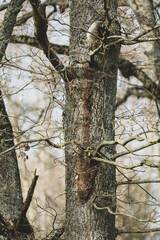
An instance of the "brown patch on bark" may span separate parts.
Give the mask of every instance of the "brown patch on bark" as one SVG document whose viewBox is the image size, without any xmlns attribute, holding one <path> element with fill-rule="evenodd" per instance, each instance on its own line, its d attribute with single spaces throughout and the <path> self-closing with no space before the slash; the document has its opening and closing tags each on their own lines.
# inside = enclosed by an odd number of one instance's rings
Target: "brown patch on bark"
<svg viewBox="0 0 160 240">
<path fill-rule="evenodd" d="M 91 163 L 90 158 L 86 157 L 77 160 L 75 176 L 77 186 L 78 194 L 80 198 L 85 200 L 88 198 L 93 186 L 94 186 L 94 182 L 97 171 L 97 164 L 94 163 L 94 164 Z"/>
<path fill-rule="evenodd" d="M 92 161 L 91 160 L 92 154 L 90 150 L 89 152 L 89 148 L 93 145 L 90 141 L 90 129 L 92 118 L 92 110 L 93 112 L 92 106 L 93 100 L 92 100 L 94 84 L 94 80 L 84 78 L 82 81 L 82 86 L 81 93 L 82 95 L 83 122 L 79 124 L 81 124 L 81 128 L 82 132 L 80 145 L 86 150 L 80 150 L 79 148 L 79 153 L 77 159 L 75 170 L 75 178 L 77 186 L 78 192 L 79 197 L 86 200 L 88 197 L 91 191 L 94 184 L 94 180 L 96 175 L 97 169 L 97 164 Z"/>
</svg>

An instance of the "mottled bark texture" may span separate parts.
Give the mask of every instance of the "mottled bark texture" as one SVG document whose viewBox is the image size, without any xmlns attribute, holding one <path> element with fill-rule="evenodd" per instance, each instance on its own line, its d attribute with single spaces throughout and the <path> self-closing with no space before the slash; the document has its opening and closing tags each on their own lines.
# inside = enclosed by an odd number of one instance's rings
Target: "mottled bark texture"
<svg viewBox="0 0 160 240">
<path fill-rule="evenodd" d="M 7 9 L 6 13 L 4 17 L 4 19 L 0 27 L 0 63 L 5 53 L 5 51 L 7 47 L 9 39 L 13 30 L 14 25 L 15 27 L 16 22 L 16 18 L 21 8 L 23 3 L 26 0 L 12 0 L 8 6 Z"/>
<path fill-rule="evenodd" d="M 22 237 L 19 239 L 32 239 L 33 232 L 25 216 L 23 217 L 17 226 L 17 229 L 14 229 L 14 225 L 17 221 L 20 215 L 23 203 L 20 179 L 17 159 L 16 154 L 14 148 L 13 150 L 3 155 L 0 155 L 0 216 L 1 214 L 0 223 L 0 238 L 1 240 L 3 235 L 4 239 L 14 239 L 14 237 L 19 235 Z M 0 93 L 0 110 L 1 108 L 0 117 L 1 122 L 0 127 L 0 153 L 1 153 L 10 148 L 14 147 L 13 138 L 13 134 L 12 129 L 4 104 L 1 92 Z M 3 219 L 6 224 L 9 220 L 8 226 L 1 221 Z M 27 238 L 26 234 L 29 234 L 29 238 Z"/>
<path fill-rule="evenodd" d="M 14 228 L 14 224 L 18 218 L 20 214 L 23 203 L 19 173 L 17 160 L 15 150 L 13 150 L 3 155 L 0 155 L 0 239 L 31 239 L 32 230 L 29 225 L 25 217 L 24 217 L 22 222 L 17 226 L 17 229 Z M 0 33 L 0 64 L 2 61 L 2 59 L 5 54 L 5 51 L 14 26 L 16 22 L 16 17 L 20 10 L 24 0 L 12 0 L 8 6 L 4 19 L 1 26 Z M 14 146 L 13 139 L 13 134 L 12 129 L 5 107 L 1 91 L 0 92 L 0 153 Z M 29 236 L 25 235 L 29 233 Z"/>
<path fill-rule="evenodd" d="M 119 34 L 119 26 L 116 20 L 116 12 L 117 4 L 116 0 L 105 1 L 101 0 L 85 0 L 81 1 L 75 0 L 69 1 L 70 7 L 70 39 L 70 61 L 76 77 L 66 85 L 66 102 L 64 114 L 64 120 L 65 142 L 73 140 L 73 144 L 66 146 L 66 211 L 65 238 L 71 240 L 114 240 L 116 236 L 115 221 L 114 215 L 109 214 L 107 210 L 99 211 L 94 208 L 93 203 L 100 207 L 109 206 L 115 211 L 116 178 L 115 173 L 115 167 L 110 165 L 97 163 L 92 160 L 92 156 L 96 154 L 96 148 L 102 140 L 114 140 L 114 121 L 116 90 L 117 68 L 117 62 L 119 51 L 119 45 L 112 41 L 107 40 L 107 34 L 112 35 Z M 93 56 L 94 49 L 88 41 L 86 37 L 86 33 L 92 23 L 96 20 L 110 23 L 104 27 L 103 40 L 99 41 L 99 46 L 95 44 L 98 48 Z M 104 155 L 106 152 L 113 153 L 115 150 L 114 146 L 109 146 L 102 150 Z"/>
<path fill-rule="evenodd" d="M 22 197 L 20 185 L 19 173 L 18 169 L 16 156 L 15 151 L 12 151 L 7 154 L 0 156 L 0 212 L 5 219 L 11 219 L 13 220 L 17 218 L 20 212 L 20 210 L 22 203 Z M 0 95 L 0 110 L 1 108 L 0 117 L 1 121 L 0 128 L 0 137 L 1 141 L 0 146 L 0 152 L 2 152 L 9 148 L 13 146 L 13 137 L 11 125 L 8 119 L 5 109 L 2 97 L 2 95 Z"/>
</svg>

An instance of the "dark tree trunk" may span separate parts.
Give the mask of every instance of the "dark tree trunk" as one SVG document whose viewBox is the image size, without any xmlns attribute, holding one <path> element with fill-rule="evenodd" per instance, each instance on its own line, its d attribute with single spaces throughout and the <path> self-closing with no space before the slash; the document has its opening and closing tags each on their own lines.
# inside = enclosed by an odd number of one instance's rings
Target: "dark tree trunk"
<svg viewBox="0 0 160 240">
<path fill-rule="evenodd" d="M 0 239 L 32 239 L 33 235 L 33 232 L 25 216 L 19 225 L 15 226 L 15 225 L 20 214 L 23 203 L 21 188 L 19 173 L 18 165 L 16 155 L 14 148 L 13 135 L 12 129 L 5 107 L 1 91 L 0 92 L 0 154 L 1 152 L 0 159 Z M 20 10 L 24 0 L 12 0 L 8 6 L 2 25 L 0 32 L 0 63 L 1 63 L 7 47 L 9 39 L 11 35 L 16 22 L 16 17 Z M 11 148 L 13 149 L 2 155 L 2 152 L 6 151 Z"/>
<path fill-rule="evenodd" d="M 11 151 L 7 152 L 0 156 L 0 239 L 14 239 L 15 236 L 20 233 L 22 237 L 19 239 L 26 239 L 26 233 L 31 237 L 30 234 L 33 234 L 32 230 L 28 223 L 25 217 L 18 228 L 14 230 L 9 228 L 14 225 L 19 217 L 21 210 L 23 202 L 21 187 L 19 172 L 17 159 L 16 154 L 14 148 L 12 128 L 5 108 L 1 92 L 0 93 L 0 118 L 1 122 L 0 127 L 0 138 L 1 142 L 0 147 L 0 153 L 4 152 L 12 148 L 13 148 Z M 11 222 L 6 226 L 7 221 Z M 3 235 L 7 238 L 2 238 Z"/>
<path fill-rule="evenodd" d="M 119 34 L 119 26 L 116 20 L 116 11 L 117 5 L 116 0 L 110 0 L 108 3 L 102 0 L 95 0 L 74 1 L 70 1 L 70 23 L 71 27 L 70 36 L 71 40 L 70 51 L 70 60 L 75 77 L 66 87 L 66 105 L 64 115 L 64 121 L 65 141 L 74 143 L 66 147 L 66 213 L 65 234 L 66 240 L 112 240 L 116 238 L 115 217 L 106 210 L 100 211 L 95 208 L 95 204 L 99 207 L 109 206 L 114 212 L 116 206 L 115 198 L 116 190 L 115 166 L 94 162 L 92 159 L 96 152 L 96 148 L 102 140 L 114 140 L 114 123 L 115 111 L 117 68 L 117 62 L 119 51 L 119 45 L 108 40 L 106 35 Z M 97 20 L 103 22 L 102 34 L 103 42 L 90 44 L 86 38 L 86 32 L 91 24 Z M 103 154 L 116 152 L 114 146 L 109 146 L 103 149 Z M 94 50 L 99 47 L 94 56 L 90 57 L 89 49 Z M 104 48 L 107 44 L 111 46 Z"/>
</svg>

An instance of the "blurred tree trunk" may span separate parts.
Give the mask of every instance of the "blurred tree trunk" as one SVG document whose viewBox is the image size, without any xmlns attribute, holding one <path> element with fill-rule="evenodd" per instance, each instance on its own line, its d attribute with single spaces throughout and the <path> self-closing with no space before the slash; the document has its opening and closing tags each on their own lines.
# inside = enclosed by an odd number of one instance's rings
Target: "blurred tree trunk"
<svg viewBox="0 0 160 240">
<path fill-rule="evenodd" d="M 138 22 L 141 28 L 141 32 L 148 30 L 150 28 L 154 28 L 157 24 L 157 20 L 156 11 L 154 8 L 154 4 L 153 0 L 144 0 L 146 1 L 140 0 L 131 1 L 129 0 L 119 0 L 118 2 L 120 6 L 127 6 L 131 7 L 135 14 Z M 150 42 L 146 42 L 146 50 L 145 52 L 149 59 L 153 62 L 154 68 L 154 76 L 153 80 L 155 81 L 159 81 L 160 77 L 160 44 L 159 39 L 158 40 Z M 156 29 L 152 31 L 150 31 L 147 35 L 147 37 L 154 38 L 152 37 L 159 38 L 160 35 L 160 31 Z"/>
<path fill-rule="evenodd" d="M 75 77 L 66 87 L 66 102 L 64 114 L 64 120 L 65 142 L 73 141 L 73 144 L 66 146 L 66 211 L 65 234 L 65 239 L 74 240 L 113 240 L 116 238 L 115 217 L 106 210 L 100 211 L 96 209 L 94 204 L 99 207 L 109 207 L 114 211 L 116 208 L 116 179 L 114 166 L 95 162 L 91 158 L 96 154 L 96 149 L 99 143 L 104 140 L 114 140 L 114 129 L 115 107 L 117 79 L 117 63 L 120 47 L 117 43 L 107 39 L 107 35 L 119 35 L 119 25 L 116 20 L 117 0 L 106 1 L 100 0 L 85 0 L 81 2 L 77 1 L 69 1 L 70 7 L 70 61 Z M 98 30 L 99 36 L 104 40 L 100 43 L 97 37 L 91 45 L 86 36 L 86 32 L 91 24 L 97 20 L 103 23 L 103 27 Z M 116 152 L 114 146 L 108 146 L 101 151 L 105 154 Z M 94 51 L 97 47 L 94 57 L 90 50 Z"/>
<path fill-rule="evenodd" d="M 3 98 L 1 91 L 0 92 L 0 127 L 0 153 L 6 151 L 10 148 L 13 148 L 12 150 L 0 156 L 0 239 L 13 239 L 18 238 L 19 232 L 21 235 L 20 239 L 31 239 L 32 230 L 27 221 L 25 217 L 16 229 L 14 225 L 19 217 L 23 203 L 21 188 L 19 172 L 17 160 L 16 155 L 14 148 L 13 136 L 12 128 L 4 105 Z M 16 17 L 20 10 L 24 0 L 12 0 L 9 5 L 2 23 L 0 31 L 0 64 L 2 61 L 2 59 L 5 54 L 5 51 L 14 26 L 16 22 Z M 25 233 L 29 234 L 28 238 Z"/>
</svg>

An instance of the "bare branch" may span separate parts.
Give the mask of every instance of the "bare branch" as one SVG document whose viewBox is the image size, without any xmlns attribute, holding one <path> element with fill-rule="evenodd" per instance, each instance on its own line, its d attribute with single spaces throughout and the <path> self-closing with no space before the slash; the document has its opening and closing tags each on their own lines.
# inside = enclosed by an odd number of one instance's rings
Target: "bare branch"
<svg viewBox="0 0 160 240">
<path fill-rule="evenodd" d="M 36 171 L 35 169 L 34 177 L 31 184 L 30 188 L 29 188 L 27 196 L 25 201 L 22 207 L 20 215 L 17 220 L 15 225 L 17 230 L 21 224 L 22 224 L 23 220 L 26 216 L 26 214 L 30 205 L 30 204 L 32 200 L 32 198 L 36 184 L 37 181 L 39 177 L 40 176 L 36 175 Z"/>
<path fill-rule="evenodd" d="M 20 18 L 18 18 L 20 19 L 16 21 L 16 26 L 20 26 L 25 23 L 26 23 L 27 20 L 33 16 L 32 12 L 30 12 L 25 14 Z"/>
<path fill-rule="evenodd" d="M 25 228 L 29 227 L 31 230 L 30 224 L 28 227 L 28 221 L 26 221 L 26 214 L 31 202 L 33 194 L 36 184 L 37 180 L 39 176 L 36 175 L 36 171 L 35 170 L 33 181 L 32 179 L 32 183 L 28 191 L 28 194 L 26 199 L 22 207 L 21 212 L 16 222 L 16 223 L 11 220 L 12 219 L 8 220 L 4 219 L 2 215 L 0 213 L 0 223 L 2 223 L 4 227 L 4 232 L 5 230 L 9 233 L 12 233 L 16 238 L 17 240 L 20 239 L 19 236 L 19 231 L 23 225 L 24 224 L 25 224 Z"/>
<path fill-rule="evenodd" d="M 60 13 L 63 13 L 68 6 L 67 2 L 66 4 L 65 1 L 61 0 L 60 1 L 58 0 L 48 0 L 44 3 L 47 7 L 48 6 L 50 5 L 54 7 L 54 11 L 52 12 L 56 12 L 57 10 L 56 5 L 59 5 Z M 25 22 L 33 16 L 32 10 L 31 12 L 29 12 L 25 14 L 20 18 L 17 20 L 16 25 L 16 26 L 20 26 L 25 23 L 27 23 Z M 7 8 L 8 6 L 8 4 L 3 4 L 5 5 L 0 6 L 0 11 L 1 11 Z"/>
<path fill-rule="evenodd" d="M 25 143 L 41 142 L 43 141 L 43 142 L 45 141 L 46 142 L 51 146 L 55 148 L 59 148 L 58 149 L 62 148 L 67 145 L 69 144 L 73 144 L 73 142 L 65 142 L 59 145 L 54 143 L 49 140 L 52 138 L 42 138 L 40 139 L 35 139 L 27 141 L 22 141 L 18 143 L 4 151 L 0 153 L 0 156 L 5 154 L 13 150 L 14 149 L 16 149 L 21 145 Z"/>
<path fill-rule="evenodd" d="M 139 188 L 140 188 L 151 197 L 153 197 L 151 198 L 157 201 L 155 197 L 152 195 L 144 188 L 138 183 L 136 183 Z M 122 173 L 118 167 L 117 170 L 117 171 L 124 176 L 127 180 L 128 183 L 130 180 L 123 172 Z M 117 186 L 118 188 L 118 185 Z"/>
<path fill-rule="evenodd" d="M 135 76 L 139 81 L 143 83 L 143 87 L 147 89 L 147 90 L 153 94 L 157 91 L 157 84 L 154 82 L 152 80 L 143 70 L 139 68 L 128 60 L 120 58 L 119 61 L 119 66 L 118 66 L 122 74 L 125 78 L 129 78 L 131 76 Z"/>
<path fill-rule="evenodd" d="M 125 103 L 130 96 L 136 96 L 138 98 L 146 98 L 151 99 L 153 98 L 152 95 L 145 91 L 146 92 L 142 91 L 145 90 L 141 87 L 135 87 L 131 88 L 128 88 L 125 93 L 123 97 L 119 98 L 117 98 L 116 108 L 117 108 L 124 103 Z"/>
<path fill-rule="evenodd" d="M 60 11 L 60 13 L 63 13 L 68 6 L 68 4 L 63 1 L 53 0 L 49 0 L 44 3 L 47 6 L 52 5 L 54 7 L 54 11 L 52 12 L 56 12 L 57 10 L 56 5 L 59 5 Z M 31 12 L 29 12 L 25 14 L 20 18 L 17 20 L 16 25 L 16 26 L 20 26 L 25 23 L 27 23 L 25 22 L 33 16 L 32 10 Z M 7 8 L 8 4 L 3 4 L 5 5 L 0 6 L 0 11 L 1 11 Z M 47 16 L 47 19 L 49 16 L 51 15 Z"/>
<path fill-rule="evenodd" d="M 116 144 L 116 145 L 118 144 L 122 146 L 124 146 L 131 142 L 135 140 L 140 141 L 146 141 L 151 143 L 152 141 L 153 140 L 149 140 L 146 136 L 147 133 L 157 133 L 157 131 L 144 131 L 140 132 L 140 133 L 128 138 L 127 139 L 123 141 L 118 138 L 114 139 L 116 140 L 110 141 L 104 141 L 100 143 L 96 150 L 97 152 L 101 152 L 99 151 L 104 147 L 108 145 L 112 145 Z M 157 142 L 160 141 L 159 137 L 156 141 L 155 139 L 155 143 L 159 143 Z M 145 135 L 145 137 L 140 136 L 142 135 Z"/>
<path fill-rule="evenodd" d="M 100 210 L 108 210 L 109 213 L 116 216 L 121 216 L 131 218 L 139 222 L 149 223 L 149 222 L 153 223 L 157 223 L 160 222 L 160 220 L 148 219 L 140 219 L 135 217 L 135 216 L 128 214 L 121 213 L 115 212 L 114 212 L 109 208 L 111 207 L 98 207 L 94 202 L 93 205 L 95 208 L 95 209 Z"/>
<path fill-rule="evenodd" d="M 143 36 L 151 32 L 151 31 L 155 31 L 153 30 L 160 28 L 160 27 L 159 23 L 158 25 L 154 25 L 153 27 L 149 28 L 143 32 L 141 33 L 137 36 L 132 39 L 132 41 L 135 41 L 139 39 Z"/>
<path fill-rule="evenodd" d="M 100 162 L 103 162 L 109 164 L 125 169 L 132 169 L 145 165 L 149 167 L 156 168 L 160 168 L 160 165 L 157 165 L 151 162 L 152 161 L 143 160 L 139 163 L 138 164 L 134 164 L 129 166 L 127 165 L 123 165 L 111 160 L 105 159 L 107 158 L 92 157 L 92 160 Z"/>
<path fill-rule="evenodd" d="M 26 44 L 31 46 L 34 47 L 41 49 L 42 49 L 41 45 L 40 45 L 35 37 L 31 37 L 26 35 L 12 35 L 10 39 L 10 43 L 13 43 Z M 55 44 L 51 43 L 49 43 L 50 47 L 56 52 L 59 54 L 65 54 L 67 55 L 69 50 L 68 47 L 69 46 Z"/>
<path fill-rule="evenodd" d="M 155 183 L 160 183 L 160 179 L 154 180 L 147 179 L 145 180 L 133 180 L 125 181 L 117 182 L 116 186 L 117 184 L 117 186 L 131 184 L 140 184 Z"/>
<path fill-rule="evenodd" d="M 55 51 L 52 49 L 51 48 L 47 35 L 48 22 L 47 21 L 45 10 L 46 5 L 45 4 L 41 4 L 39 0 L 30 0 L 31 6 L 32 6 L 34 23 L 35 29 L 35 35 L 45 54 L 47 58 L 48 58 L 52 65 L 55 69 L 58 72 L 65 82 L 68 82 L 68 78 L 66 78 L 66 73 L 64 65 L 58 57 Z"/>
<path fill-rule="evenodd" d="M 157 139 L 152 141 L 153 140 L 147 141 L 149 142 L 145 144 L 130 150 L 129 148 L 125 147 L 127 150 L 116 154 L 112 155 L 112 159 L 116 159 L 123 156 L 128 154 L 130 153 L 134 155 L 135 155 L 135 152 L 139 151 L 154 145 L 158 143 L 160 143 L 160 137 L 158 138 Z"/>
<path fill-rule="evenodd" d="M 121 216 L 131 218 L 139 222 L 149 223 L 149 222 L 153 223 L 157 223 L 160 222 L 160 221 L 157 220 L 157 221 L 153 219 L 140 219 L 133 216 L 133 215 L 121 213 L 116 213 L 111 210 L 110 207 L 98 207 L 94 202 L 93 205 L 97 210 L 108 210 L 109 213 L 114 215 L 117 216 Z M 133 231 L 126 231 L 118 230 L 118 235 L 130 233 L 150 233 L 160 231 L 160 228 L 154 228 L 150 229 L 141 230 Z"/>
<path fill-rule="evenodd" d="M 146 230 L 142 229 L 144 230 L 129 231 L 121 231 L 123 230 L 118 231 L 118 235 L 127 234 L 133 233 L 131 234 L 135 233 L 136 234 L 140 234 L 145 233 L 143 234 L 148 233 L 159 232 L 160 230 L 160 228 L 152 228 L 150 229 L 144 229 Z"/>
<path fill-rule="evenodd" d="M 160 39 L 159 35 L 158 37 L 152 37 L 148 38 L 146 37 L 142 37 L 144 36 L 151 32 L 151 31 L 155 31 L 155 29 L 160 28 L 160 25 L 159 24 L 154 26 L 150 28 L 149 28 L 145 31 L 136 36 L 131 38 L 127 38 L 123 36 L 115 35 L 109 36 L 108 39 L 115 39 L 113 40 L 118 39 L 112 43 L 108 45 L 106 45 L 106 47 L 111 46 L 114 44 L 114 45 L 120 43 L 124 45 L 131 45 L 143 42 L 152 41 L 156 41 Z"/>
<path fill-rule="evenodd" d="M 6 3 L 8 4 L 4 4 L 0 6 L 0 11 L 1 11 L 5 10 L 8 6 L 10 4 Z"/>
</svg>

